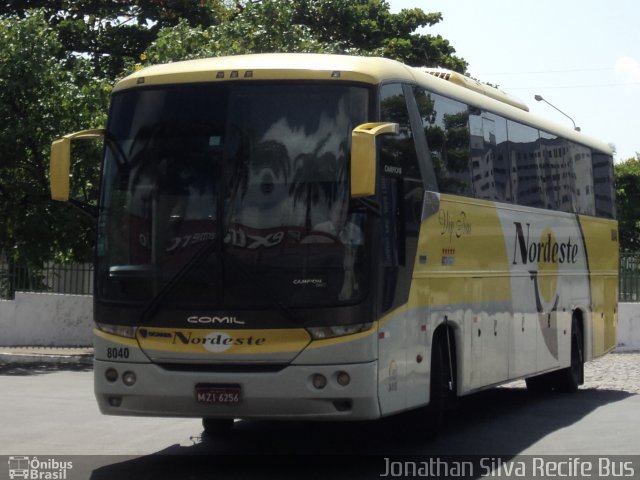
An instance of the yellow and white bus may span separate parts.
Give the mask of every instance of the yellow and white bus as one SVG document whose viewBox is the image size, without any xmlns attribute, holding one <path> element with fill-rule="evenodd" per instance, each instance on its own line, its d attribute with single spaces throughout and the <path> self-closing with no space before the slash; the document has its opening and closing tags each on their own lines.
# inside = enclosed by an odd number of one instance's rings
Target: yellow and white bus
<svg viewBox="0 0 640 480">
<path fill-rule="evenodd" d="M 448 400 L 515 379 L 525 379 L 530 389 L 573 391 L 583 382 L 583 363 L 614 348 L 616 342 L 618 241 L 611 151 L 606 144 L 536 117 L 517 99 L 453 72 L 414 68 L 387 59 L 305 54 L 268 54 L 205 59 L 148 67 L 122 80 L 114 87 L 107 128 L 66 135 L 52 145 L 51 178 L 53 199 L 69 200 L 69 151 L 73 139 L 103 137 L 104 150 L 97 224 L 95 296 L 95 395 L 104 414 L 200 417 L 207 433 L 228 429 L 237 418 L 341 420 L 373 419 L 423 407 L 434 429 Z"/>
</svg>

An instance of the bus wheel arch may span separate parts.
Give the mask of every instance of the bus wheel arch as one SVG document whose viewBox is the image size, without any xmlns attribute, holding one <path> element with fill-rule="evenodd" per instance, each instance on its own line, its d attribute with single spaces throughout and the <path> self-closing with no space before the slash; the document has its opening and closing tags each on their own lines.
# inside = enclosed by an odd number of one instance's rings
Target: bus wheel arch
<svg viewBox="0 0 640 480">
<path fill-rule="evenodd" d="M 554 390 L 560 392 L 574 392 L 578 390 L 578 387 L 584 383 L 584 369 L 586 345 L 585 340 L 586 336 L 585 331 L 584 315 L 581 309 L 575 309 L 572 313 L 570 332 L 570 366 L 548 373 L 527 378 L 526 383 L 528 390 L 536 392 L 548 392 Z"/>
</svg>

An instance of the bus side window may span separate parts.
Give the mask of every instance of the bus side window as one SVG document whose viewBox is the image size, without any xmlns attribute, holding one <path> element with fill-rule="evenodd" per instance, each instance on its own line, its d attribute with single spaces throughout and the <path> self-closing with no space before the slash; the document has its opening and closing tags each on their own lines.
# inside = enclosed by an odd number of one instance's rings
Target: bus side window
<svg viewBox="0 0 640 480">
<path fill-rule="evenodd" d="M 473 191 L 469 165 L 470 155 L 469 111 L 467 105 L 417 87 L 415 94 L 418 108 L 436 176 L 439 192 L 471 196 Z"/>
</svg>

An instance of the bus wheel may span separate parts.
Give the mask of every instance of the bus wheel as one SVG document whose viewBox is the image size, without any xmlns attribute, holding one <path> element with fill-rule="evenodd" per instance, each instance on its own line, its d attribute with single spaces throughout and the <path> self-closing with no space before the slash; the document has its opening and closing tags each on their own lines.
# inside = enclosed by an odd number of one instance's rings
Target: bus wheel
<svg viewBox="0 0 640 480">
<path fill-rule="evenodd" d="M 230 419 L 226 418 L 225 419 L 211 418 L 202 418 L 203 431 L 204 430 L 203 434 L 208 437 L 212 438 L 219 437 L 224 437 L 230 434 L 234 424 L 234 419 Z"/>
<path fill-rule="evenodd" d="M 581 326 L 576 316 L 572 318 L 571 333 L 571 363 L 569 367 L 556 372 L 555 383 L 555 390 L 563 392 L 574 392 L 578 390 L 578 387 L 584 383 L 584 363 L 583 336 Z"/>
<path fill-rule="evenodd" d="M 440 336 L 437 336 L 433 338 L 431 357 L 430 392 L 429 403 L 425 411 L 427 435 L 435 435 L 442 429 L 444 411 L 448 394 L 448 377 L 446 369 L 446 356 Z"/>
</svg>

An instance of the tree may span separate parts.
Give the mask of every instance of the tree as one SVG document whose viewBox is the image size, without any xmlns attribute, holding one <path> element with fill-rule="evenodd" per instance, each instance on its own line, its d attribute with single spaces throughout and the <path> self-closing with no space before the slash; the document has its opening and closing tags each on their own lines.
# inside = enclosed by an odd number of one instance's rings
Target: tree
<svg viewBox="0 0 640 480">
<path fill-rule="evenodd" d="M 411 65 L 442 66 L 461 72 L 465 71 L 467 64 L 464 60 L 455 56 L 455 51 L 444 38 L 413 33 L 420 27 L 431 26 L 442 20 L 441 13 L 426 13 L 419 9 L 404 10 L 396 14 L 392 14 L 387 3 L 381 0 L 262 0 L 239 2 L 228 10 L 224 22 L 210 25 L 193 25 L 186 21 L 180 21 L 175 27 L 160 29 L 157 40 L 152 43 L 143 56 L 147 63 L 163 63 L 177 60 L 234 54 L 280 52 L 301 52 L 373 55 L 396 59 Z"/>
<path fill-rule="evenodd" d="M 338 45 L 338 52 L 361 52 L 398 60 L 412 66 L 428 66 L 448 68 L 464 73 L 467 66 L 465 61 L 454 56 L 455 51 L 446 40 L 439 36 L 423 35 L 414 33 L 418 28 L 436 25 L 443 19 L 441 13 L 427 13 L 418 8 L 404 9 L 395 15 L 390 12 L 388 3 L 382 0 L 294 0 L 290 2 L 294 12 L 294 21 L 309 28 L 311 33 L 322 42 L 330 44 L 334 43 Z"/>
<path fill-rule="evenodd" d="M 619 227 L 620 247 L 622 251 L 640 252 L 640 154 L 636 154 L 636 158 L 630 158 L 623 162 L 614 165 L 616 195 L 616 202 Z"/>
<path fill-rule="evenodd" d="M 131 2 L 124 2 L 120 0 L 28 0 L 16 1 L 6 0 L 0 4 L 0 17 L 13 15 L 23 18 L 27 18 L 32 10 L 39 9 L 47 22 L 57 33 L 59 41 L 65 51 L 79 53 L 90 59 L 95 74 L 113 80 L 127 68 L 132 65 L 155 39 L 160 29 L 173 27 L 181 21 L 193 26 L 207 27 L 224 19 L 227 11 L 224 0 L 138 0 Z"/>
<path fill-rule="evenodd" d="M 139 0 L 129 2 L 114 0 L 0 0 L 0 119 L 0 138 L 3 148 L 0 158 L 0 256 L 36 266 L 47 259 L 87 261 L 92 258 L 94 222 L 66 205 L 50 201 L 47 175 L 51 141 L 63 134 L 87 128 L 104 126 L 110 89 L 115 79 L 131 71 L 136 63 L 156 63 L 200 57 L 259 52 L 321 52 L 385 56 L 415 65 L 444 66 L 463 72 L 467 64 L 444 39 L 415 33 L 418 28 L 433 25 L 443 19 L 439 13 L 429 14 L 414 8 L 393 15 L 384 0 Z M 99 171 L 99 148 L 94 145 L 74 146 L 72 195 L 85 200 L 96 199 Z"/>
<path fill-rule="evenodd" d="M 54 258 L 84 260 L 91 259 L 93 222 L 80 217 L 66 206 L 50 200 L 47 174 L 51 140 L 59 135 L 90 126 L 104 124 L 109 87 L 104 81 L 95 78 L 87 60 L 67 54 L 55 33 L 48 25 L 43 12 L 34 12 L 24 18 L 10 17 L 0 18 L 0 119 L 0 142 L 2 149 L 0 156 L 0 253 L 12 261 L 35 265 Z M 79 197 L 96 198 L 98 163 L 77 161 L 74 170 L 76 191 L 72 192 Z"/>
</svg>

